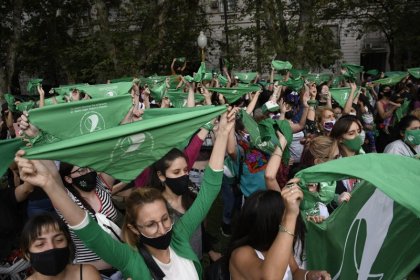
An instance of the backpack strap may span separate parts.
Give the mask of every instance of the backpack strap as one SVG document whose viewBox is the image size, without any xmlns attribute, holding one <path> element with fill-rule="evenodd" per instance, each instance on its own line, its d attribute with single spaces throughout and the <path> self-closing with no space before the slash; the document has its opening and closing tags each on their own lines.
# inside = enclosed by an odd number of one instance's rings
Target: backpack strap
<svg viewBox="0 0 420 280">
<path fill-rule="evenodd" d="M 162 280 L 166 276 L 165 275 L 161 269 L 151 255 L 144 246 L 143 244 L 139 243 L 137 245 L 138 250 L 140 254 L 143 258 L 145 262 L 151 273 L 154 280 Z"/>
</svg>

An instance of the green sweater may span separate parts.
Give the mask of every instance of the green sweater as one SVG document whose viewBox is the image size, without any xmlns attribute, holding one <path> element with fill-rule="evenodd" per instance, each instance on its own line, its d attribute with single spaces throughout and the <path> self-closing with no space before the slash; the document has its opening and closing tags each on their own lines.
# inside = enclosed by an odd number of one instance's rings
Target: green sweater
<svg viewBox="0 0 420 280">
<path fill-rule="evenodd" d="M 199 276 L 202 280 L 202 267 L 189 242 L 191 236 L 206 216 L 213 202 L 219 193 L 221 186 L 223 171 L 216 172 L 207 166 L 204 176 L 202 185 L 199 193 L 196 199 L 190 208 L 176 223 L 173 228 L 172 240 L 170 246 L 179 256 L 189 260 L 192 260 Z M 100 228 L 100 226 L 89 217 L 89 223 L 86 227 L 74 231 L 85 244 L 89 248 L 104 260 L 122 272 L 125 278 L 131 277 L 133 280 L 148 279 L 153 279 L 146 265 L 142 256 L 138 253 L 137 248 L 134 248 L 127 244 L 118 242 Z"/>
</svg>

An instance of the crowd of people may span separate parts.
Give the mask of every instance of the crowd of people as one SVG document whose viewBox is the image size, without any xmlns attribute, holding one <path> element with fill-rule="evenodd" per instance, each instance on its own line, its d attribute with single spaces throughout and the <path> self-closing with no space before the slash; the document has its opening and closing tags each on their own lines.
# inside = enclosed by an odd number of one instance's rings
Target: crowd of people
<svg viewBox="0 0 420 280">
<path fill-rule="evenodd" d="M 420 80 L 407 74 L 394 84 L 374 82 L 387 76 L 385 72 L 374 75 L 361 72 L 352 75 L 350 68 L 342 67 L 339 83 L 333 85 L 333 75 L 324 80 L 312 79 L 286 65 L 282 70 L 275 62 L 267 80 L 263 75 L 250 73 L 251 80 L 224 67 L 220 73 L 196 73 L 192 76 L 183 75 L 186 59 L 172 61 L 172 74 L 158 85 L 134 79 L 130 91 L 132 104 L 119 125 L 142 121 L 144 110 L 175 107 L 175 100 L 167 92 L 177 90 L 186 99 L 181 108 L 211 105 L 227 106 L 226 112 L 200 128 L 181 150 L 176 147 L 145 169 L 130 183 L 120 181 L 105 172 L 96 171 L 89 166 L 78 166 L 60 161 L 26 159 L 24 150 L 19 150 L 3 177 L 0 193 L 0 279 L 93 279 L 230 279 L 331 279 L 330 274 L 322 268 L 308 271 L 305 256 L 305 223 L 322 223 L 339 207 L 345 207 L 361 180 L 356 178 L 307 185 L 308 191 L 319 194 L 319 201 L 311 207 L 301 207 L 305 200 L 299 180 L 294 176 L 300 170 L 329 161 L 371 153 L 386 153 L 415 158 L 420 158 Z M 22 138 L 31 144 L 43 131 L 31 122 L 26 111 L 11 110 L 17 105 L 2 101 L 1 139 Z M 91 98 L 88 91 L 69 86 L 66 94 L 52 97 L 52 105 L 65 102 L 82 102 Z M 213 207 L 222 207 L 217 229 L 222 233 L 214 237 L 206 220 Z M 37 86 L 39 100 L 33 103 L 40 108 L 46 106 L 46 95 L 41 84 Z M 331 93 L 332 89 L 348 89 L 344 103 L 336 100 Z M 214 245 L 220 237 L 229 241 L 225 249 Z M 239 89 L 246 93 L 231 98 Z M 164 89 L 158 95 L 156 88 Z M 212 203 L 220 197 L 221 203 Z"/>
</svg>

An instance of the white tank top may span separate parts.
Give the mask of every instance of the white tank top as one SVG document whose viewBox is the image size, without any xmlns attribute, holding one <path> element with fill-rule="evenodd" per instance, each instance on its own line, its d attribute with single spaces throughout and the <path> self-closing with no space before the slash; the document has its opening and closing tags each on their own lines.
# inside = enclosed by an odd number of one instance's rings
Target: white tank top
<svg viewBox="0 0 420 280">
<path fill-rule="evenodd" d="M 284 280 L 293 280 L 293 276 L 289 265 L 288 265 L 284 276 L 283 279 Z M 255 249 L 254 249 L 259 259 L 263 260 L 265 259 L 263 254 L 259 251 Z"/>
</svg>

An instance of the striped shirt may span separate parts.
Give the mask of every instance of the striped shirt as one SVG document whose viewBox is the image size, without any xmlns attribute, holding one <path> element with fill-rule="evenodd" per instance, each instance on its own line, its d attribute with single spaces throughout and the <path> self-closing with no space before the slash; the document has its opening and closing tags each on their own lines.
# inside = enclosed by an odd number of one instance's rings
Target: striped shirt
<svg viewBox="0 0 420 280">
<path fill-rule="evenodd" d="M 111 193 L 110 188 L 106 187 L 105 183 L 101 181 L 99 177 L 97 177 L 97 184 L 95 192 L 97 196 L 101 203 L 101 207 L 98 213 L 104 214 L 106 216 L 114 222 L 116 221 L 117 216 L 117 212 L 112 202 L 111 197 Z M 70 228 L 70 234 L 72 239 L 75 246 L 75 258 L 74 263 L 83 263 L 96 261 L 101 259 L 98 256 L 84 245 L 83 243 L 74 232 Z M 69 196 L 78 206 L 86 211 L 94 218 L 94 215 L 83 206 L 79 199 L 78 199 L 71 193 L 67 190 Z M 56 212 L 68 226 L 67 222 L 59 211 L 56 208 Z"/>
</svg>

